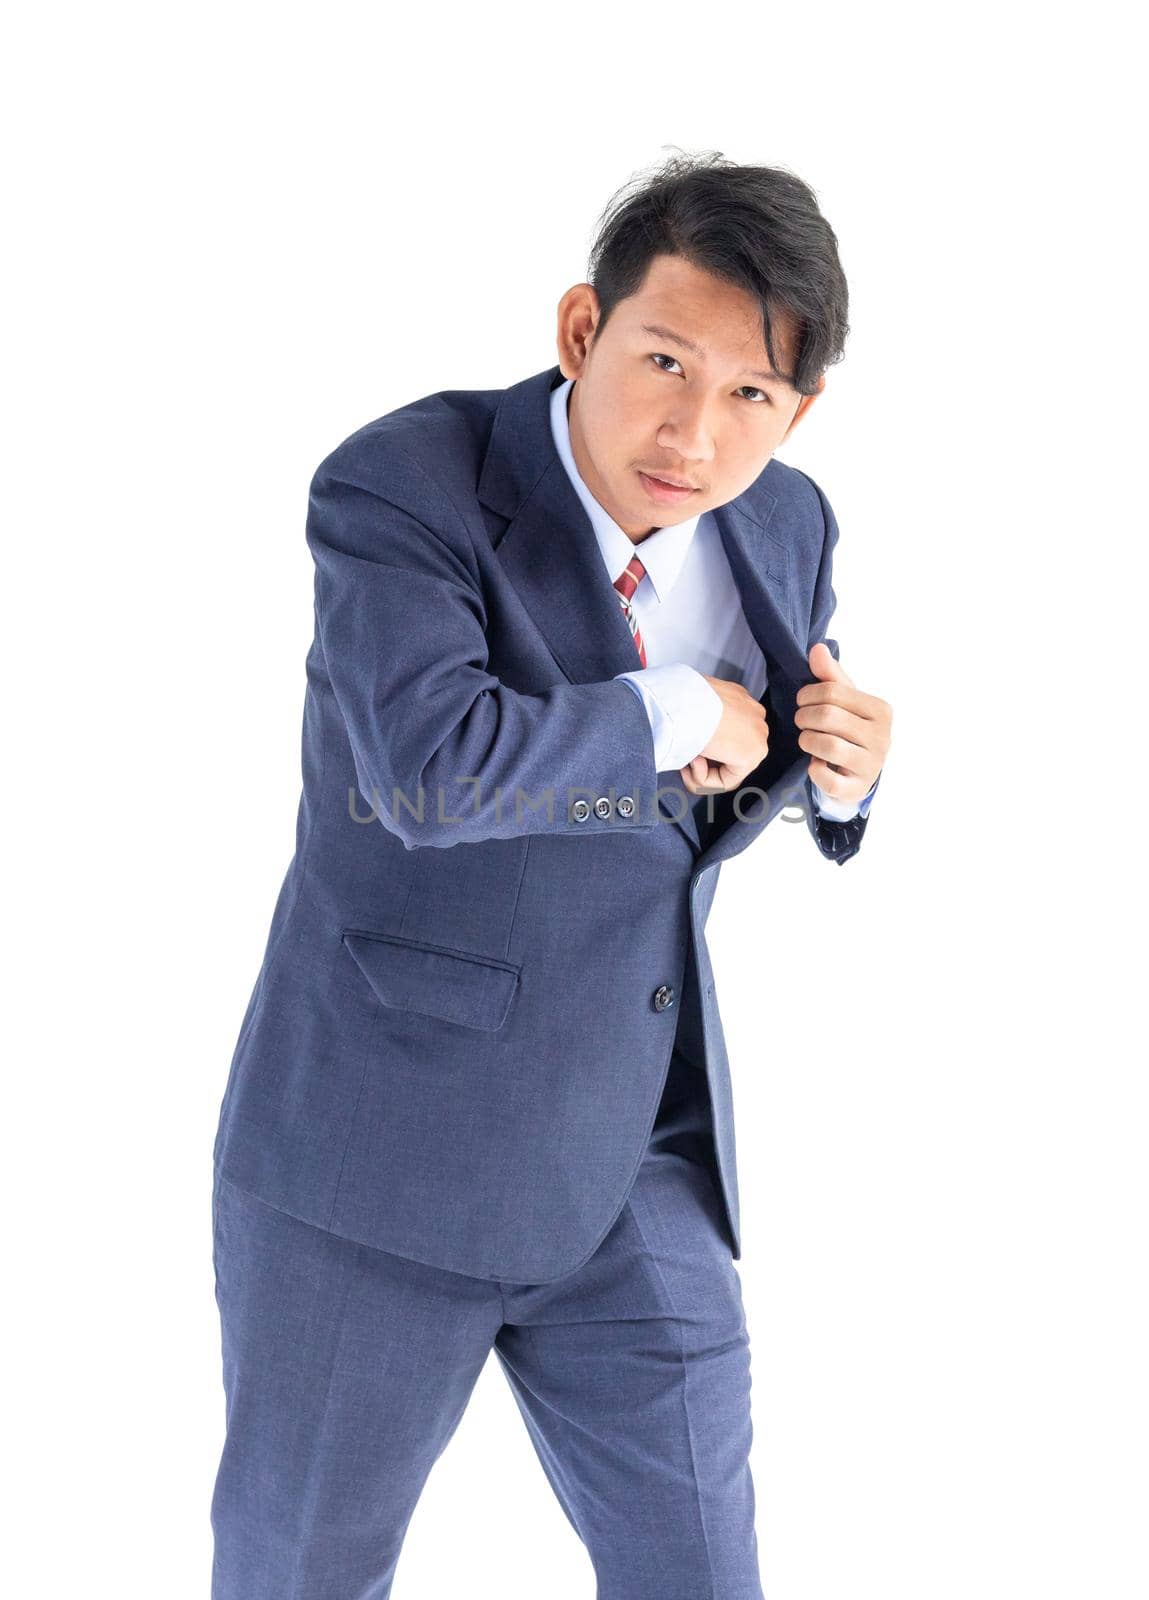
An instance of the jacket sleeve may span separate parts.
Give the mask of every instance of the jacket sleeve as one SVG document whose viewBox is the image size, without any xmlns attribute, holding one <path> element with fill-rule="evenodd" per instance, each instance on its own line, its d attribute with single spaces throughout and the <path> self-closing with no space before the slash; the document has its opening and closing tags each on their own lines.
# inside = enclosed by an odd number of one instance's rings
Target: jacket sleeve
<svg viewBox="0 0 1149 1600">
<path fill-rule="evenodd" d="M 821 815 L 817 808 L 815 786 L 807 773 L 804 782 L 804 806 L 808 827 L 822 854 L 841 865 L 858 853 L 866 829 L 870 802 L 881 776 L 864 799 L 862 812 L 846 821 L 835 821 Z M 832 584 L 833 553 L 839 538 L 839 531 L 833 511 L 821 488 L 808 478 L 817 493 L 823 516 L 825 531 L 811 614 L 810 630 L 807 641 L 807 656 L 816 642 L 823 641 L 836 661 L 840 659 L 838 641 L 825 635 L 838 603 Z"/>
<path fill-rule="evenodd" d="M 317 469 L 310 485 L 306 537 L 315 565 L 315 627 L 334 696 L 347 731 L 360 792 L 385 828 L 409 847 L 450 845 L 539 833 L 587 838 L 611 830 L 655 827 L 657 779 L 650 723 L 638 695 L 624 682 L 561 683 L 529 695 L 512 690 L 489 670 L 486 610 L 472 541 L 446 496 L 436 496 L 431 525 L 363 483 L 353 460 L 336 451 Z M 633 811 L 599 816 L 593 803 L 601 796 L 633 798 Z M 571 805 L 580 798 L 590 803 L 589 813 L 578 817 Z M 414 497 L 422 510 L 429 497 L 422 491 Z"/>
</svg>

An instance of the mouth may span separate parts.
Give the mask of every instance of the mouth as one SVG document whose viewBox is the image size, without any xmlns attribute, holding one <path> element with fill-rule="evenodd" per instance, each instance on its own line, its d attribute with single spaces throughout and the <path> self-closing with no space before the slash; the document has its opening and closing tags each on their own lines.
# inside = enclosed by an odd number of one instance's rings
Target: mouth
<svg viewBox="0 0 1149 1600">
<path fill-rule="evenodd" d="M 684 500 L 696 491 L 695 486 L 678 481 L 662 479 L 638 469 L 638 474 L 648 495 L 661 503 L 672 503 Z"/>
</svg>

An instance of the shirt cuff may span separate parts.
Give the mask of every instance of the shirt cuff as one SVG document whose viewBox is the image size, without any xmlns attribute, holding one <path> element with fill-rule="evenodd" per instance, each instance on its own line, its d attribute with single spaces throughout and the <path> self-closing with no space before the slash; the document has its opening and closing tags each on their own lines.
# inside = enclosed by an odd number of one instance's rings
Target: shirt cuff
<svg viewBox="0 0 1149 1600">
<path fill-rule="evenodd" d="M 721 698 L 700 672 L 685 663 L 670 663 L 617 674 L 641 699 L 646 709 L 654 743 L 654 765 L 657 772 L 676 771 L 685 767 L 707 744 L 721 721 L 723 707 Z"/>
<path fill-rule="evenodd" d="M 868 792 L 858 801 L 849 802 L 838 800 L 828 795 L 816 784 L 811 781 L 811 788 L 816 807 L 820 815 L 828 820 L 839 821 L 848 821 L 857 816 L 867 817 L 871 803 L 881 777 L 881 772 Z"/>
</svg>

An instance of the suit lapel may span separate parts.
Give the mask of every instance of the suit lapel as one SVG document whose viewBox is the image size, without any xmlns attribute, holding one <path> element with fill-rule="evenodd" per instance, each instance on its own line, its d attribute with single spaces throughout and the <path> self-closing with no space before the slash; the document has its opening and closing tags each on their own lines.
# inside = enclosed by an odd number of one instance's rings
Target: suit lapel
<svg viewBox="0 0 1149 1600">
<path fill-rule="evenodd" d="M 574 684 L 604 681 L 640 665 L 618 598 L 604 566 L 591 523 L 555 449 L 549 417 L 550 394 L 563 377 L 557 364 L 505 390 L 495 417 L 477 489 L 479 500 L 508 524 L 496 546 L 496 555 L 564 675 Z M 777 498 L 767 485 L 769 465 L 749 491 L 714 512 L 750 629 L 766 658 L 772 686 L 777 676 L 803 683 L 811 678 L 804 653 L 786 617 L 790 591 L 787 548 L 767 531 Z M 686 790 L 678 774 L 660 773 L 660 810 L 684 831 L 696 850 L 703 848 L 692 808 L 697 798 Z"/>
<path fill-rule="evenodd" d="M 769 486 L 770 463 L 752 487 L 741 496 L 711 511 L 720 534 L 750 630 L 766 658 L 770 683 L 780 677 L 798 683 L 812 680 L 805 651 L 794 633 L 789 611 L 792 588 L 789 566 L 789 550 L 785 543 L 771 534 L 770 527 L 778 497 Z"/>
</svg>

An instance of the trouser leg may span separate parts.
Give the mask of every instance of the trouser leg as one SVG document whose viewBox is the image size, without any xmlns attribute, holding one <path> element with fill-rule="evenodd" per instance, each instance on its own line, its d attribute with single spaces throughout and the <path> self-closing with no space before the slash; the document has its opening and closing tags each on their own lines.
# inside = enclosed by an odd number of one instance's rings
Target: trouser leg
<svg viewBox="0 0 1149 1600">
<path fill-rule="evenodd" d="M 210 1509 L 215 1539 L 212 1600 L 387 1600 L 405 1532 L 426 1478 L 456 1428 L 503 1319 L 498 1285 L 423 1266 L 302 1223 L 216 1177 L 213 1204 L 216 1293 L 221 1314 L 226 1434 Z"/>
<path fill-rule="evenodd" d="M 595 1566 L 599 1600 L 761 1600 L 749 1455 L 751 1441 L 749 1344 L 737 1267 L 733 1261 L 713 1161 L 705 1083 L 676 1051 L 654 1132 L 630 1194 L 616 1223 L 588 1263 L 555 1283 L 534 1286 L 502 1284 L 507 1316 L 495 1347 L 547 1476 Z"/>
</svg>

